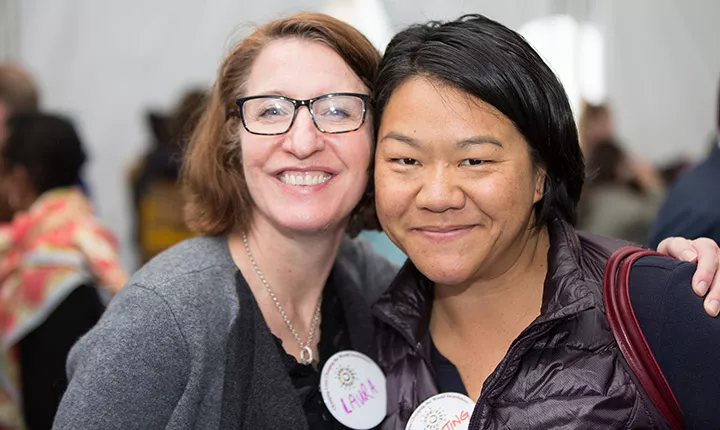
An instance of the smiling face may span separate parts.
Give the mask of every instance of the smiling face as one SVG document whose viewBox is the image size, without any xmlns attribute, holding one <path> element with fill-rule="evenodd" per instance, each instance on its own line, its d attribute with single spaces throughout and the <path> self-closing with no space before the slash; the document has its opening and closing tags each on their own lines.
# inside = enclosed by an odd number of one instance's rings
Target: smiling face
<svg viewBox="0 0 720 430">
<path fill-rule="evenodd" d="M 244 174 L 253 203 L 253 222 L 264 221 L 280 229 L 309 234 L 325 230 L 344 230 L 352 210 L 358 203 L 366 187 L 372 147 L 372 135 L 369 115 L 359 130 L 341 134 L 325 134 L 316 129 L 307 107 L 300 107 L 292 126 L 287 133 L 275 136 L 254 135 L 241 127 L 240 134 Z M 244 96 L 279 95 L 296 99 L 311 99 L 325 94 L 342 92 L 368 94 L 369 90 L 338 54 L 324 44 L 288 38 L 272 42 L 262 50 L 253 65 L 245 86 Z"/>
<path fill-rule="evenodd" d="M 490 279 L 507 272 L 521 256 L 533 231 L 533 206 L 543 195 L 544 171 L 533 166 L 527 142 L 510 120 L 491 106 L 461 91 L 429 78 L 413 77 L 401 84 L 390 97 L 382 116 L 375 162 L 376 209 L 380 222 L 391 240 L 405 252 L 422 273 L 436 283 L 444 285 L 460 285 L 480 279 Z"/>
</svg>

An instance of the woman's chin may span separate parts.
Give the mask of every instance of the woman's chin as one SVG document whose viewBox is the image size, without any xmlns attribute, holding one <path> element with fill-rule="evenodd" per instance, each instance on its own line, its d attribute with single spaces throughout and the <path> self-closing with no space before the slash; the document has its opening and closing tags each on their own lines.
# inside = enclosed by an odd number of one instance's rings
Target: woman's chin
<svg viewBox="0 0 720 430">
<path fill-rule="evenodd" d="M 455 286 L 465 284 L 469 278 L 470 275 L 456 265 L 453 265 L 446 267 L 435 265 L 426 265 L 424 268 L 423 265 L 416 265 L 418 269 L 422 273 L 431 281 L 436 284 L 440 285 Z"/>
<path fill-rule="evenodd" d="M 313 217 L 315 218 L 297 218 L 282 220 L 278 223 L 281 228 L 294 234 L 311 236 L 314 235 L 335 234 L 339 232 L 344 232 L 347 225 L 347 217 L 343 219 L 332 219 Z"/>
</svg>

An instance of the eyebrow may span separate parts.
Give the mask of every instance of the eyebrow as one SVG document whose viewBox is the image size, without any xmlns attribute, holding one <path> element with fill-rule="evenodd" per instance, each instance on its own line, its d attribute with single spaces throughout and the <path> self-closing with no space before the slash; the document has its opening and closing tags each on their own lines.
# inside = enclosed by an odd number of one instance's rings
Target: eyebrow
<svg viewBox="0 0 720 430">
<path fill-rule="evenodd" d="M 395 140 L 406 144 L 412 147 L 417 148 L 421 145 L 414 139 L 408 136 L 403 135 L 395 132 L 390 132 L 383 136 L 381 140 L 382 141 L 389 139 Z"/>
<path fill-rule="evenodd" d="M 284 93 L 278 90 L 268 90 L 270 91 L 265 91 L 257 92 L 254 94 L 249 94 L 244 96 L 244 97 L 263 96 L 280 96 L 285 97 Z"/>
<path fill-rule="evenodd" d="M 476 136 L 470 138 L 459 141 L 456 145 L 461 148 L 467 148 L 471 146 L 485 144 L 492 144 L 497 146 L 501 148 L 504 148 L 503 144 L 498 140 L 493 137 L 484 135 Z"/>
<path fill-rule="evenodd" d="M 481 135 L 461 140 L 456 143 L 456 146 L 464 149 L 475 145 L 488 144 L 495 145 L 504 149 L 504 145 L 498 140 L 493 137 L 485 135 Z M 416 139 L 405 135 L 394 132 L 391 132 L 382 137 L 381 141 L 388 139 L 395 140 L 407 144 L 407 145 L 418 149 L 420 145 Z"/>
</svg>

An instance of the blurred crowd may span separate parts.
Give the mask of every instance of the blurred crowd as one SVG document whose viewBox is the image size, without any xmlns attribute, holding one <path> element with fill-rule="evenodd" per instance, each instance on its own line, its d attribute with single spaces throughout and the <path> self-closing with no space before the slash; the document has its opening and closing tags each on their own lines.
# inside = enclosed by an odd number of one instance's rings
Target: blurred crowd
<svg viewBox="0 0 720 430">
<path fill-rule="evenodd" d="M 17 405 L 17 392 L 21 392 L 22 418 L 11 418 L 32 428 L 50 428 L 58 404 L 66 386 L 65 360 L 70 347 L 98 321 L 110 299 L 128 281 L 128 269 L 122 267 L 117 236 L 100 219 L 94 208 L 91 188 L 83 178 L 83 171 L 87 158 L 87 150 L 71 118 L 42 110 L 37 85 L 28 71 L 16 64 L 0 64 L 0 332 L 2 336 L 2 379 L 9 382 L 0 393 L 0 413 L 5 421 Z M 205 91 L 193 89 L 182 95 L 176 107 L 170 113 L 151 111 L 145 115 L 152 140 L 146 152 L 132 165 L 126 180 L 131 192 L 137 251 L 143 264 L 161 251 L 193 235 L 183 222 L 181 194 L 177 182 L 185 135 L 195 122 L 204 99 Z"/>
<path fill-rule="evenodd" d="M 620 238 L 635 243 L 655 248 L 662 239 L 673 236 L 685 236 L 689 238 L 707 236 L 717 240 L 720 236 L 718 228 L 720 203 L 711 203 L 717 196 L 717 185 L 720 175 L 697 178 L 699 171 L 709 167 L 703 167 L 717 162 L 719 141 L 717 135 L 710 142 L 707 160 L 695 167 L 689 159 L 681 156 L 662 165 L 654 165 L 630 149 L 633 145 L 624 143 L 617 133 L 610 104 L 587 104 L 583 107 L 578 123 L 578 132 L 586 163 L 587 175 L 579 208 L 579 228 L 595 234 Z M 720 89 L 718 89 L 718 117 L 716 129 L 720 131 Z"/>
</svg>

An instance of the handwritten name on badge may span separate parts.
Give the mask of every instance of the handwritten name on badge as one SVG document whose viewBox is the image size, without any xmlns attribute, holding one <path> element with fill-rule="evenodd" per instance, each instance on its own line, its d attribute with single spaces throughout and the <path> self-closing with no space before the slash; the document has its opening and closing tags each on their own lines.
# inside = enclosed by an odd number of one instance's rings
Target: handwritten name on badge
<svg viewBox="0 0 720 430">
<path fill-rule="evenodd" d="M 467 430 L 475 403 L 468 397 L 458 393 L 443 393 L 432 397 L 423 402 L 412 414 L 406 426 L 406 430 Z"/>
<path fill-rule="evenodd" d="M 342 424 L 353 429 L 369 429 L 374 427 L 382 421 L 386 414 L 387 398 L 385 377 L 378 365 L 368 357 L 355 351 L 343 351 L 332 356 L 323 367 L 321 374 L 320 388 L 323 399 L 330 413 Z"/>
<path fill-rule="evenodd" d="M 347 398 L 340 398 L 344 411 L 348 414 L 350 414 L 357 410 L 361 409 L 369 400 L 375 399 L 375 395 L 379 395 L 379 391 L 375 387 L 371 380 L 367 379 L 366 383 L 360 383 L 359 388 L 355 394 L 355 392 L 348 394 Z"/>
</svg>

